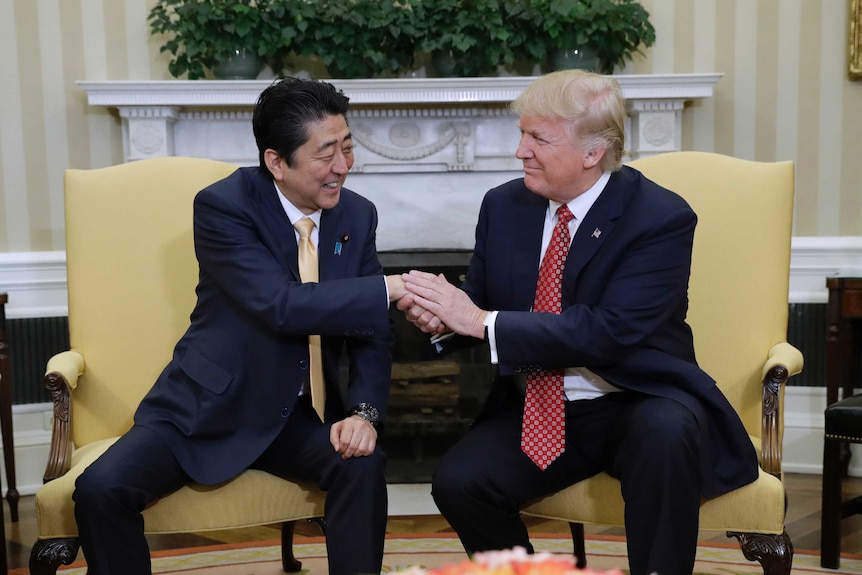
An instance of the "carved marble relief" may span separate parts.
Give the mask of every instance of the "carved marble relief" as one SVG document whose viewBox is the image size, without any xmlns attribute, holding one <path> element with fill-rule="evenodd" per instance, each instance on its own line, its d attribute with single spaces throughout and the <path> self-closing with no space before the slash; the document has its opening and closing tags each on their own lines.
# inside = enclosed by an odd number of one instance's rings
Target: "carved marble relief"
<svg viewBox="0 0 862 575">
<path fill-rule="evenodd" d="M 385 110 L 358 110 L 351 112 L 350 126 L 356 145 L 353 172 L 370 173 L 390 171 L 401 172 L 460 172 L 498 170 L 501 158 L 511 159 L 517 144 L 518 134 L 513 117 L 504 109 L 443 109 L 432 111 L 415 109 Z"/>
</svg>

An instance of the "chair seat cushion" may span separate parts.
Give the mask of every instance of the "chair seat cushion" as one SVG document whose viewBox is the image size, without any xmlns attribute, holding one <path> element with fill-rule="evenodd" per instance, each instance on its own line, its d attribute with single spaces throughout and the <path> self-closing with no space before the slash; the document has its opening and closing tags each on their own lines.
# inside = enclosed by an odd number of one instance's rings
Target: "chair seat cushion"
<svg viewBox="0 0 862 575">
<path fill-rule="evenodd" d="M 144 511 L 145 529 L 146 533 L 182 533 L 259 525 L 323 516 L 325 494 L 314 485 L 290 482 L 259 470 L 247 470 L 236 478 L 215 486 L 189 485 L 152 504 Z M 91 443 L 72 453 L 72 467 L 66 474 L 42 486 L 37 492 L 35 498 L 39 539 L 78 537 L 72 494 L 76 480 L 86 467 L 109 448 L 119 438 L 111 438 Z"/>
<path fill-rule="evenodd" d="M 771 534 L 781 534 L 784 530 L 785 506 L 785 492 L 781 480 L 761 470 L 758 479 L 754 482 L 719 497 L 704 501 L 700 513 L 700 529 Z M 624 506 L 619 481 L 604 473 L 595 476 L 532 503 L 521 511 L 527 515 L 578 523 L 620 526 L 624 525 Z"/>
<path fill-rule="evenodd" d="M 857 394 L 841 400 L 827 407 L 825 411 L 825 434 L 827 438 L 858 443 L 862 443 L 862 394 Z"/>
</svg>

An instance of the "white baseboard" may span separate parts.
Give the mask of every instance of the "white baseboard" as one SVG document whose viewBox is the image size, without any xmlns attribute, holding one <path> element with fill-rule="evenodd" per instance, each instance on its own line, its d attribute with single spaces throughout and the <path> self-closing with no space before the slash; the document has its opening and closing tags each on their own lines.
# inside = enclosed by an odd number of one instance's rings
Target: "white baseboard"
<svg viewBox="0 0 862 575">
<path fill-rule="evenodd" d="M 842 236 L 840 237 L 792 237 L 791 253 L 789 298 L 790 303 L 827 303 L 828 291 L 825 286 L 826 277 L 862 274 L 862 236 Z"/>
<path fill-rule="evenodd" d="M 783 467 L 786 472 L 809 474 L 820 474 L 822 469 L 823 430 L 823 412 L 826 403 L 825 388 L 821 387 L 804 388 L 788 387 L 785 396 L 785 426 Z M 51 408 L 49 403 L 13 406 L 13 415 L 17 489 L 21 495 L 33 495 L 42 483 L 42 476 L 47 460 L 50 442 Z M 390 511 L 391 516 L 436 514 L 437 510 L 430 495 L 430 485 L 422 483 L 389 485 Z M 854 451 L 849 472 L 854 476 L 862 478 L 862 449 L 854 445 Z M 8 484 L 3 468 L 2 477 L 4 492 Z"/>
</svg>

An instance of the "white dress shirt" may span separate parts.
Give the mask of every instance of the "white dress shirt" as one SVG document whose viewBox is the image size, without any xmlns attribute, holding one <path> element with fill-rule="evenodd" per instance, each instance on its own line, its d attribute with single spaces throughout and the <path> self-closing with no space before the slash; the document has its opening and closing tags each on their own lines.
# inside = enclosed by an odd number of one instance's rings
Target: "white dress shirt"
<svg viewBox="0 0 862 575">
<path fill-rule="evenodd" d="M 620 389 L 609 383 L 591 371 L 583 367 L 572 366 L 564 369 L 564 389 L 568 400 L 592 399 Z M 569 222 L 570 241 L 574 236 L 579 226 L 596 200 L 604 189 L 610 177 L 610 172 L 605 172 L 593 186 L 567 204 L 574 217 Z M 540 265 L 551 239 L 557 220 L 557 210 L 561 204 L 549 199 L 549 204 L 545 217 L 541 249 L 539 261 Z M 488 330 L 492 364 L 499 363 L 496 341 L 495 326 L 498 311 L 492 311 L 488 315 L 484 323 L 488 326 Z M 516 380 L 522 390 L 526 388 L 526 376 L 517 376 Z"/>
<path fill-rule="evenodd" d="M 319 241 L 319 231 L 322 212 L 320 209 L 308 215 L 304 214 L 285 197 L 281 192 L 275 182 L 273 182 L 275 187 L 276 192 L 282 206 L 292 225 L 304 217 L 308 217 L 313 221 L 315 225 L 311 233 L 311 241 L 317 250 Z M 387 309 L 389 306 L 389 292 L 388 285 L 384 276 L 384 284 L 386 300 L 385 302 Z M 299 233 L 294 227 L 294 233 L 297 244 L 299 243 Z"/>
</svg>

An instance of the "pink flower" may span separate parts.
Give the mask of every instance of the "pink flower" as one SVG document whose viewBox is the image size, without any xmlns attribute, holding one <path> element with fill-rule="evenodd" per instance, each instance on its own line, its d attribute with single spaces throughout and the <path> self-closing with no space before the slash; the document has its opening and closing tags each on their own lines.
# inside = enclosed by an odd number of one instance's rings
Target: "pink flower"
<svg viewBox="0 0 862 575">
<path fill-rule="evenodd" d="M 466 560 L 436 569 L 426 570 L 414 567 L 397 572 L 402 575 L 623 575 L 622 571 L 618 569 L 603 571 L 598 571 L 590 569 L 581 570 L 576 568 L 574 558 L 570 556 L 545 553 L 528 554 L 524 548 L 516 547 L 510 550 L 506 550 L 476 553 L 471 560 Z"/>
</svg>

